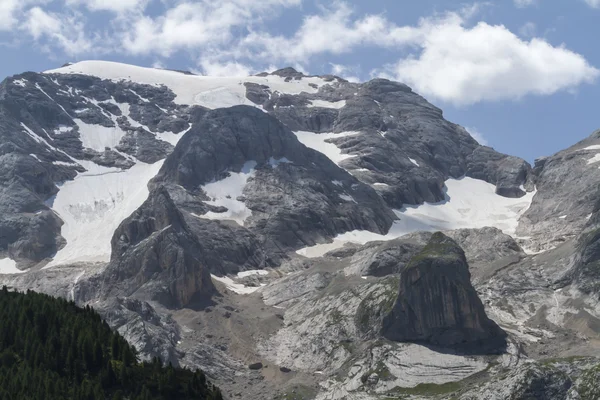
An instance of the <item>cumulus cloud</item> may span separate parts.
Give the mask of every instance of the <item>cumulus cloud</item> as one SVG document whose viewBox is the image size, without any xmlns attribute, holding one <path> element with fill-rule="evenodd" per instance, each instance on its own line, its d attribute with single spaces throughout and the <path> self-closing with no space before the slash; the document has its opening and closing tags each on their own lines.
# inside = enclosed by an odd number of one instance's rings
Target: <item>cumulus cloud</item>
<svg viewBox="0 0 600 400">
<path fill-rule="evenodd" d="M 396 63 L 387 67 L 386 73 L 413 86 L 417 91 L 455 104 L 462 105 L 488 100 L 519 99 L 528 94 L 549 95 L 564 89 L 572 89 L 583 83 L 593 83 L 598 76 L 600 71 L 590 65 L 584 57 L 561 46 L 555 47 L 542 39 L 534 38 L 529 41 L 522 40 L 503 26 L 499 25 L 494 26 L 481 22 L 471 28 L 465 27 L 462 21 L 451 18 L 429 28 L 425 39 L 420 45 L 422 49 L 419 54 L 400 60 Z"/>
<path fill-rule="evenodd" d="M 360 78 L 358 77 L 359 67 L 352 67 L 340 64 L 330 63 L 331 69 L 331 74 L 338 76 L 347 80 L 350 82 L 360 82 Z"/>
<path fill-rule="evenodd" d="M 26 19 L 23 28 L 27 32 L 36 40 L 41 41 L 45 40 L 60 48 L 68 55 L 74 55 L 89 51 L 92 47 L 92 43 L 86 36 L 84 26 L 75 15 L 71 16 L 47 12 L 39 7 L 34 7 L 28 11 Z"/>
<path fill-rule="evenodd" d="M 47 2 L 47 0 L 0 0 L 0 31 L 8 31 L 13 30 L 18 23 L 25 9 L 29 6 L 37 4 L 42 4 Z"/>
<path fill-rule="evenodd" d="M 233 61 L 226 62 L 222 63 L 214 61 L 207 59 L 201 59 L 199 63 L 202 70 L 202 74 L 210 76 L 222 76 L 241 77 L 245 77 L 251 75 L 254 71 L 251 66 L 246 65 Z"/>
<path fill-rule="evenodd" d="M 146 54 L 157 53 L 163 56 L 168 56 L 175 52 L 182 50 L 192 50 L 204 47 L 223 46 L 234 39 L 233 30 L 237 28 L 245 28 L 254 21 L 258 21 L 283 7 L 297 6 L 301 0 L 264 0 L 260 1 L 242 0 L 229 0 L 220 2 L 208 1 L 182 2 L 169 9 L 162 15 L 154 18 L 145 16 L 137 20 L 122 36 L 122 42 L 124 49 L 133 54 Z"/>
<path fill-rule="evenodd" d="M 422 32 L 418 28 L 410 26 L 398 26 L 392 23 L 381 15 L 369 15 L 359 18 L 355 18 L 352 8 L 344 2 L 334 2 L 330 8 L 323 8 L 322 13 L 305 17 L 301 26 L 292 36 L 273 35 L 268 32 L 252 32 L 240 41 L 237 46 L 239 55 L 251 58 L 277 60 L 281 62 L 305 62 L 315 55 L 326 54 L 338 55 L 348 53 L 361 46 L 372 46 L 390 48 L 408 45 L 421 39 Z"/>
</svg>

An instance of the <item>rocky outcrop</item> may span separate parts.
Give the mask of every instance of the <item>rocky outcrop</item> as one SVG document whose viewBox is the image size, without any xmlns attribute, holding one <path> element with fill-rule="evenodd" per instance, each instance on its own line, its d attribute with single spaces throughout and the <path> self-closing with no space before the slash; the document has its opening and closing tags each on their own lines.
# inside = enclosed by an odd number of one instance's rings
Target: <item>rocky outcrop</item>
<svg viewBox="0 0 600 400">
<path fill-rule="evenodd" d="M 571 399 L 569 396 L 570 389 L 573 383 L 571 378 L 565 373 L 554 366 L 535 363 L 527 363 L 511 371 L 503 373 L 493 379 L 488 383 L 470 390 L 455 398 L 463 400 L 479 399 L 492 400 L 502 400 L 506 399 L 517 400 L 527 400 L 531 399 L 542 400 L 564 400 Z"/>
<path fill-rule="evenodd" d="M 531 238 L 533 250 L 540 251 L 555 247 L 577 236 L 587 224 L 595 209 L 599 194 L 598 185 L 600 181 L 600 173 L 599 164 L 595 161 L 600 153 L 600 130 L 579 143 L 550 157 L 537 160 L 534 168 L 537 191 L 530 208 L 526 211 L 520 220 L 516 235 Z"/>
<path fill-rule="evenodd" d="M 422 251 L 414 257 L 400 274 L 399 292 L 391 311 L 384 317 L 381 332 L 384 337 L 396 341 L 420 342 L 438 346 L 460 348 L 474 352 L 500 350 L 506 345 L 506 334 L 486 315 L 483 305 L 470 281 L 470 274 L 464 252 L 454 241 L 441 233 L 436 233 Z"/>
<path fill-rule="evenodd" d="M 268 87 L 254 84 L 246 84 L 246 97 L 259 105 L 294 131 L 327 132 L 356 132 L 355 135 L 336 138 L 330 140 L 345 153 L 354 156 L 343 161 L 340 165 L 351 172 L 362 181 L 373 186 L 391 207 L 400 209 L 404 204 L 420 204 L 424 202 L 436 202 L 444 199 L 443 184 L 446 179 L 467 176 L 484 180 L 497 186 L 497 194 L 509 197 L 520 197 L 533 189 L 531 167 L 525 160 L 500 154 L 491 148 L 479 145 L 466 130 L 445 120 L 441 110 L 429 103 L 406 85 L 383 79 L 377 79 L 361 84 L 347 82 L 334 77 L 330 84 L 320 87 L 317 93 L 303 93 L 294 95 L 271 92 Z M 302 79 L 301 74 L 291 74 L 289 79 Z M 316 107 L 312 101 L 320 101 Z M 339 106 L 327 106 L 328 102 Z"/>
<path fill-rule="evenodd" d="M 345 231 L 360 229 L 383 233 L 387 232 L 395 216 L 373 189 L 358 180 L 335 164 L 322 154 L 306 147 L 281 122 L 253 107 L 237 106 L 232 108 L 210 111 L 185 135 L 165 162 L 152 185 L 164 185 L 168 187 L 179 207 L 201 218 L 207 211 L 222 212 L 227 208 L 216 209 L 205 203 L 210 200 L 202 189 L 203 185 L 227 178 L 232 173 L 244 172 L 252 175 L 243 186 L 243 195 L 239 198 L 252 213 L 242 222 L 243 228 L 260 238 L 267 254 L 280 253 L 325 241 Z"/>
<path fill-rule="evenodd" d="M 166 190 L 159 188 L 150 194 L 149 199 L 131 216 L 121 223 L 112 240 L 112 260 L 105 271 L 103 282 L 106 293 L 116 292 L 125 295 L 157 300 L 166 305 L 178 307 L 189 305 L 194 296 L 210 296 L 215 290 L 199 244 L 170 198 Z"/>
</svg>

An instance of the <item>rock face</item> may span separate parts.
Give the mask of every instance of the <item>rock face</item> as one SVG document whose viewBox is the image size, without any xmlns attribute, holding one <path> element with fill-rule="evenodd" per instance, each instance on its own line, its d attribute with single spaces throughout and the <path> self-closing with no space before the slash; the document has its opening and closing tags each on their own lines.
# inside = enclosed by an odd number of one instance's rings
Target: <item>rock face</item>
<svg viewBox="0 0 600 400">
<path fill-rule="evenodd" d="M 510 197 L 519 197 L 525 194 L 522 187 L 529 191 L 533 189 L 531 178 L 531 166 L 523 160 L 501 154 L 488 147 L 481 146 L 462 128 L 445 120 L 441 111 L 403 84 L 383 79 L 376 79 L 364 84 L 356 84 L 337 80 L 313 94 L 288 95 L 270 92 L 268 88 L 251 85 L 246 86 L 247 97 L 264 108 L 294 131 L 327 132 L 343 133 L 356 131 L 357 135 L 335 138 L 331 141 L 345 153 L 353 156 L 340 164 L 364 182 L 373 185 L 392 208 L 401 208 L 403 204 L 419 204 L 425 201 L 436 202 L 444 199 L 443 183 L 446 179 L 467 176 L 484 180 L 495 185 L 499 194 Z M 327 103 L 343 102 L 343 108 L 328 106 Z M 319 100 L 323 106 L 306 106 Z"/>
<path fill-rule="evenodd" d="M 460 348 L 474 352 L 481 351 L 499 350 L 506 346 L 506 334 L 486 315 L 483 305 L 471 283 L 468 265 L 463 250 L 451 239 L 440 233 L 436 233 L 422 251 L 414 257 L 400 274 L 400 284 L 398 296 L 391 311 L 383 318 L 382 335 L 391 340 L 420 342 L 447 347 Z"/>
<path fill-rule="evenodd" d="M 137 297 L 144 296 L 170 306 L 180 307 L 188 305 L 196 293 L 208 296 L 215 290 L 200 245 L 170 198 L 166 190 L 159 188 L 152 193 L 147 201 L 131 216 L 122 223 L 115 233 L 112 243 L 113 249 L 111 262 L 104 273 L 103 284 L 107 293 L 117 292 L 129 297 L 135 293 Z"/>
<path fill-rule="evenodd" d="M 237 106 L 233 108 L 210 111 L 187 133 L 167 159 L 152 185 L 163 185 L 168 188 L 178 206 L 199 218 L 198 225 L 208 223 L 206 213 L 225 213 L 228 209 L 209 204 L 211 200 L 202 187 L 208 183 L 223 181 L 233 174 L 244 174 L 250 177 L 239 188 L 243 194 L 236 199 L 252 213 L 246 217 L 229 217 L 237 222 L 238 226 L 230 229 L 241 229 L 258 238 L 267 254 L 280 254 L 293 249 L 315 244 L 349 230 L 359 229 L 382 233 L 387 231 L 396 217 L 373 189 L 337 166 L 325 156 L 301 144 L 293 133 L 273 117 L 250 106 Z M 204 230 L 201 240 L 206 240 L 211 231 Z"/>
<path fill-rule="evenodd" d="M 531 237 L 533 241 L 533 250 L 538 251 L 554 247 L 576 237 L 588 222 L 595 209 L 597 200 L 600 193 L 597 183 L 600 182 L 600 169 L 597 161 L 600 150 L 600 131 L 596 131 L 586 139 L 569 148 L 549 157 L 537 160 L 534 169 L 535 181 L 537 192 L 531 206 L 520 220 L 516 235 L 526 237 Z"/>
</svg>

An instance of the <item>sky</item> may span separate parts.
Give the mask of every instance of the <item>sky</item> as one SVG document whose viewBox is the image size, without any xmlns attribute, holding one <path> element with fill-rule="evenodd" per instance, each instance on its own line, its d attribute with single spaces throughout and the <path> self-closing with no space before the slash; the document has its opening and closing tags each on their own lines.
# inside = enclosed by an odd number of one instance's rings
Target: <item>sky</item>
<svg viewBox="0 0 600 400">
<path fill-rule="evenodd" d="M 532 163 L 538 157 L 550 155 L 583 139 L 599 128 L 600 85 L 600 23 L 600 0 L 510 0 L 470 2 L 451 0 L 158 0 L 0 0 L 0 78 L 28 71 L 45 71 L 66 63 L 92 59 L 116 61 L 144 66 L 185 70 L 207 75 L 240 76 L 291 66 L 308 74 L 335 74 L 352 81 L 365 81 L 378 77 L 401 81 L 442 109 L 446 118 L 465 127 L 477 140 L 502 152 L 522 157 Z"/>
</svg>

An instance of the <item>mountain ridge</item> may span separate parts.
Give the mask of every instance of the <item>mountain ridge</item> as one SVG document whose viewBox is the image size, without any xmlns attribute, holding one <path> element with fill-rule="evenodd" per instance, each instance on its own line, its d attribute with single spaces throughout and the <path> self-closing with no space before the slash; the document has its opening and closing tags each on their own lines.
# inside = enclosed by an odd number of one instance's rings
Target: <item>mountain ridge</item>
<svg viewBox="0 0 600 400">
<path fill-rule="evenodd" d="M 560 375 L 562 388 L 551 400 L 567 400 L 596 359 L 554 362 L 543 368 L 543 358 L 566 359 L 573 355 L 600 356 L 596 282 L 598 211 L 597 193 L 600 138 L 596 133 L 571 148 L 531 164 L 477 143 L 465 129 L 444 119 L 443 112 L 403 84 L 382 79 L 355 84 L 334 76 L 307 76 L 289 68 L 244 78 L 210 77 L 89 60 L 39 74 L 27 73 L 3 80 L 0 91 L 0 282 L 21 290 L 33 289 L 93 306 L 148 359 L 157 356 L 181 366 L 201 367 L 231 397 L 265 398 L 301 392 L 308 398 L 335 400 L 340 398 L 375 399 L 424 387 L 451 387 L 456 398 L 485 398 L 485 391 L 502 386 L 502 375 L 509 379 L 512 392 L 534 393 L 539 384 Z M 471 356 L 459 349 L 462 341 L 506 337 L 501 353 L 489 349 Z M 422 251 L 441 234 L 461 257 L 450 263 L 437 253 L 423 262 Z M 404 328 L 407 319 L 422 327 L 417 335 Z M 427 290 L 449 300 L 443 304 L 428 299 Z M 415 265 L 422 277 L 409 280 Z"/>
</svg>

